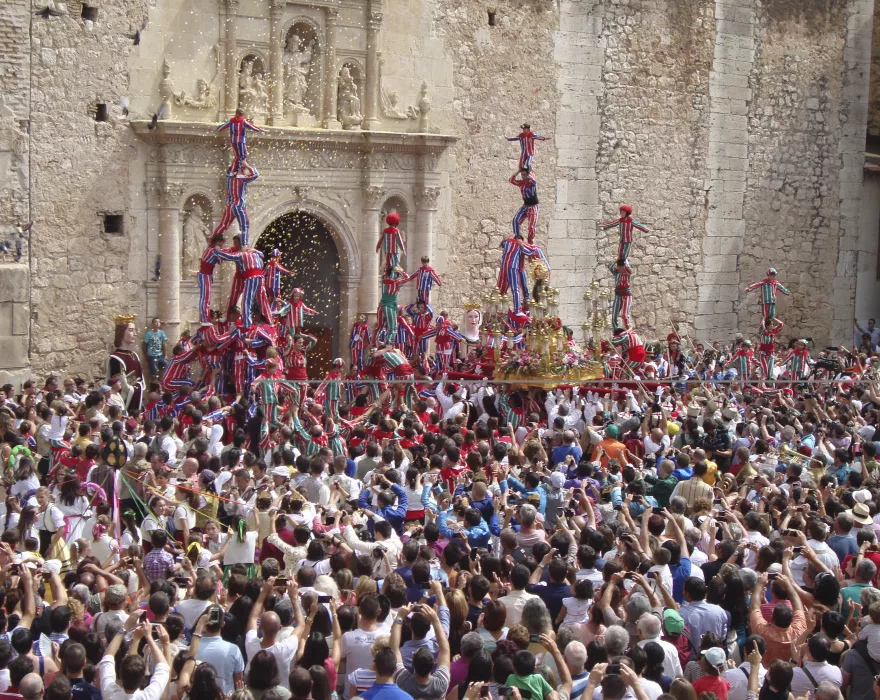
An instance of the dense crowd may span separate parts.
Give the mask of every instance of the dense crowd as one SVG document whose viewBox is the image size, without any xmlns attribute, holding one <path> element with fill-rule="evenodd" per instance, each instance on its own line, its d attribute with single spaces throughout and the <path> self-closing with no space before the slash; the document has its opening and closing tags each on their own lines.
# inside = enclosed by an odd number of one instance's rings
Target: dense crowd
<svg viewBox="0 0 880 700">
<path fill-rule="evenodd" d="M 0 410 L 0 457 L 4 466 L 0 515 L 0 700 L 131 698 L 150 700 L 294 700 L 512 697 L 516 700 L 786 700 L 796 698 L 870 700 L 880 695 L 875 679 L 880 671 L 880 488 L 878 464 L 880 393 L 869 358 L 828 350 L 838 367 L 816 369 L 810 382 L 722 382 L 714 372 L 728 363 L 735 349 L 693 347 L 684 373 L 672 372 L 666 351 L 657 350 L 660 382 L 647 366 L 636 381 L 543 389 L 438 378 L 422 382 L 411 406 L 391 388 L 357 387 L 328 411 L 319 386 L 302 384 L 269 412 L 183 388 L 176 394 L 147 393 L 150 409 L 125 404 L 117 381 L 95 388 L 74 378 L 3 387 Z"/>
</svg>

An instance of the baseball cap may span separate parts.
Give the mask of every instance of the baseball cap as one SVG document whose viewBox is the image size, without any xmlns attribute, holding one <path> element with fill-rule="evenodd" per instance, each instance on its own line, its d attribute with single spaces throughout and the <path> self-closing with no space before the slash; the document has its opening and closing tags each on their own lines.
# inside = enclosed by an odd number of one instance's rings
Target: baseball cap
<svg viewBox="0 0 880 700">
<path fill-rule="evenodd" d="M 684 630 L 685 625 L 683 619 L 677 611 L 670 609 L 666 609 L 663 614 L 663 621 L 664 627 L 669 634 L 681 634 Z"/>
<path fill-rule="evenodd" d="M 867 489 L 862 489 L 855 491 L 852 495 L 854 501 L 859 504 L 865 504 L 872 499 L 871 492 Z"/>
<path fill-rule="evenodd" d="M 553 487 L 559 489 L 563 488 L 564 484 L 566 480 L 565 475 L 560 472 L 553 472 L 550 476 L 550 482 Z"/>
<path fill-rule="evenodd" d="M 619 435 L 619 429 L 617 425 L 611 424 L 606 427 L 605 432 L 606 436 L 612 438 L 617 438 Z"/>
<path fill-rule="evenodd" d="M 105 384 L 100 386 L 100 391 L 103 395 L 103 393 L 107 393 L 111 391 L 111 387 Z"/>
<path fill-rule="evenodd" d="M 711 665 L 716 667 L 723 666 L 726 661 L 726 655 L 723 649 L 717 647 L 713 647 L 703 651 L 701 653 Z"/>
<path fill-rule="evenodd" d="M 281 477 L 286 479 L 290 477 L 290 472 L 288 467 L 282 466 L 272 468 L 271 472 L 272 476 L 276 476 Z"/>
</svg>

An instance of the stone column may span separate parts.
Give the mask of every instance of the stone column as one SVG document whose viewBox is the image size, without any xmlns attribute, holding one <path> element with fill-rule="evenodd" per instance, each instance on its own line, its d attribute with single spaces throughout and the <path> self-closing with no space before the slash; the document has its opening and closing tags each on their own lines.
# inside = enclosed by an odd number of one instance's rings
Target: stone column
<svg viewBox="0 0 880 700">
<path fill-rule="evenodd" d="M 368 130 L 374 130 L 378 128 L 379 122 L 377 111 L 377 98 L 379 87 L 379 61 L 378 54 L 380 34 L 382 19 L 382 9 L 381 0 L 372 0 L 368 14 L 366 46 L 366 84 L 363 93 L 364 103 L 364 128 Z"/>
<path fill-rule="evenodd" d="M 158 287 L 158 307 L 157 312 L 170 338 L 175 338 L 179 335 L 180 317 L 181 242 L 179 215 L 179 204 L 185 188 L 181 183 L 165 182 L 159 183 L 156 192 L 158 203 L 158 229 L 159 233 L 158 250 L 161 257 L 161 269 Z"/>
<path fill-rule="evenodd" d="M 376 251 L 376 246 L 381 232 L 380 209 L 385 197 L 386 193 L 382 188 L 375 186 L 366 186 L 363 191 L 363 222 L 360 243 L 361 275 L 358 298 L 358 312 L 367 316 L 369 320 L 374 321 L 379 300 L 379 255 Z"/>
<path fill-rule="evenodd" d="M 326 23 L 324 81 L 324 108 L 323 127 L 327 129 L 341 129 L 341 124 L 337 118 L 337 98 L 338 80 L 336 58 L 337 29 L 336 24 L 340 13 L 336 9 L 328 8 L 326 12 Z"/>
<path fill-rule="evenodd" d="M 277 126 L 282 124 L 284 115 L 283 106 L 284 76 L 282 53 L 281 22 L 283 9 L 286 5 L 286 0 L 271 0 L 270 9 L 270 75 L 268 87 L 269 91 L 269 125 Z"/>
<path fill-rule="evenodd" d="M 225 68 L 224 85 L 225 101 L 224 105 L 227 118 L 233 116 L 238 105 L 238 73 L 237 50 L 236 17 L 239 0 L 220 0 L 226 9 L 225 38 Z"/>
<path fill-rule="evenodd" d="M 432 257 L 434 240 L 433 229 L 433 220 L 440 191 L 440 187 L 417 187 L 414 191 L 414 197 L 416 206 L 414 228 L 408 238 L 408 254 L 409 266 L 413 271 L 421 265 L 421 257 L 425 256 Z M 414 301 L 419 290 L 413 288 L 410 295 Z"/>
<path fill-rule="evenodd" d="M 355 275 L 347 274 L 338 275 L 340 294 L 339 321 L 339 341 L 336 355 L 344 358 L 347 367 L 349 360 L 349 356 L 346 348 L 357 311 L 356 299 L 358 295 L 359 278 Z"/>
</svg>

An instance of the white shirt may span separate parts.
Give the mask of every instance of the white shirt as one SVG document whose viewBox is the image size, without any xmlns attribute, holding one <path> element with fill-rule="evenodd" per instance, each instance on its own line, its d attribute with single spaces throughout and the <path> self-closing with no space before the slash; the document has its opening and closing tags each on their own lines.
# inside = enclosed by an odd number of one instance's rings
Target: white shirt
<svg viewBox="0 0 880 700">
<path fill-rule="evenodd" d="M 281 686 L 289 688 L 289 677 L 290 664 L 297 650 L 299 641 L 298 637 L 289 636 L 283 641 L 276 640 L 272 646 L 265 648 L 261 647 L 261 641 L 258 637 L 256 630 L 251 630 L 246 633 L 245 642 L 245 647 L 247 654 L 248 664 L 244 672 L 248 673 L 250 669 L 250 661 L 259 651 L 264 650 L 274 655 L 277 661 Z"/>
<path fill-rule="evenodd" d="M 751 670 L 751 666 L 749 662 L 744 662 L 739 668 L 727 670 L 723 673 L 723 677 L 732 685 L 728 693 L 728 700 L 746 700 L 746 694 L 748 687 L 748 676 Z M 758 669 L 759 677 L 759 688 L 763 683 L 766 671 L 761 665 Z"/>
<path fill-rule="evenodd" d="M 175 610 L 184 618 L 185 627 L 189 629 L 194 628 L 199 618 L 206 609 L 212 604 L 210 600 L 188 599 L 178 602 Z"/>
<path fill-rule="evenodd" d="M 811 539 L 808 539 L 808 543 L 815 553 L 818 559 L 827 567 L 832 571 L 839 569 L 840 563 L 838 558 L 834 551 L 829 548 L 826 543 Z M 805 585 L 803 577 L 804 572 L 809 562 L 803 555 L 799 555 L 791 561 L 790 566 L 793 578 L 800 587 Z"/>
<path fill-rule="evenodd" d="M 103 700 L 159 700 L 169 680 L 169 667 L 167 663 L 158 663 L 147 687 L 129 694 L 120 686 L 116 684 L 115 661 L 113 656 L 105 655 L 99 663 L 99 685 Z"/>
<path fill-rule="evenodd" d="M 245 533 L 245 541 L 241 542 L 237 535 L 230 536 L 230 541 L 223 560 L 223 566 L 230 566 L 238 563 L 249 564 L 254 564 L 255 549 L 258 532 L 254 530 Z"/>
<path fill-rule="evenodd" d="M 662 450 L 667 450 L 671 444 L 671 440 L 668 435 L 664 435 L 661 439 L 660 444 L 656 443 L 651 439 L 650 435 L 646 435 L 643 440 L 645 448 L 646 455 L 651 455 L 661 451 Z"/>
<path fill-rule="evenodd" d="M 654 642 L 660 645 L 663 649 L 665 657 L 663 663 L 663 673 L 673 679 L 683 675 L 683 671 L 680 662 L 677 649 L 674 645 L 658 637 L 654 639 L 645 639 L 638 642 L 637 646 L 643 648 L 650 642 Z"/>
<path fill-rule="evenodd" d="M 371 668 L 373 663 L 371 648 L 377 637 L 382 634 L 382 630 L 378 629 L 367 631 L 358 629 L 343 633 L 341 641 L 341 656 L 346 662 L 346 669 Z"/>
<path fill-rule="evenodd" d="M 523 609 L 527 601 L 531 599 L 538 598 L 538 596 L 524 591 L 513 590 L 507 595 L 498 599 L 506 605 L 507 614 L 505 626 L 510 627 L 520 623 Z"/>
<path fill-rule="evenodd" d="M 804 659 L 803 666 L 808 670 L 815 680 L 817 685 L 825 681 L 833 682 L 839 689 L 842 684 L 842 678 L 841 669 L 826 662 L 817 662 Z M 791 691 L 796 698 L 805 697 L 813 698 L 815 687 L 801 667 L 794 667 L 791 685 Z"/>
<path fill-rule="evenodd" d="M 769 546 L 769 539 L 757 531 L 747 531 L 746 536 L 747 540 L 752 543 L 757 543 L 760 547 Z M 746 549 L 744 555 L 744 564 L 745 568 L 754 568 L 756 563 L 757 553 L 751 549 Z"/>
</svg>

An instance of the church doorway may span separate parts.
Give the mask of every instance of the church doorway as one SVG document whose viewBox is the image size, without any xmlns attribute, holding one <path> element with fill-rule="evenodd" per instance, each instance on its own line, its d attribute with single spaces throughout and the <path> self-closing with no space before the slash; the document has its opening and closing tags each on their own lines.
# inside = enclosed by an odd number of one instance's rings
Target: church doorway
<svg viewBox="0 0 880 700">
<path fill-rule="evenodd" d="M 281 264 L 287 269 L 293 271 L 294 275 L 282 275 L 282 298 L 289 298 L 294 288 L 303 288 L 305 304 L 318 312 L 312 316 L 306 316 L 304 328 L 307 333 L 317 338 L 318 342 L 309 356 L 308 373 L 310 379 L 321 379 L 329 369 L 332 358 L 339 356 L 340 289 L 339 285 L 340 257 L 331 233 L 325 224 L 318 218 L 306 212 L 296 211 L 282 215 L 270 223 L 259 237 L 256 246 L 264 255 L 267 263 L 274 249 L 279 249 Z"/>
</svg>

